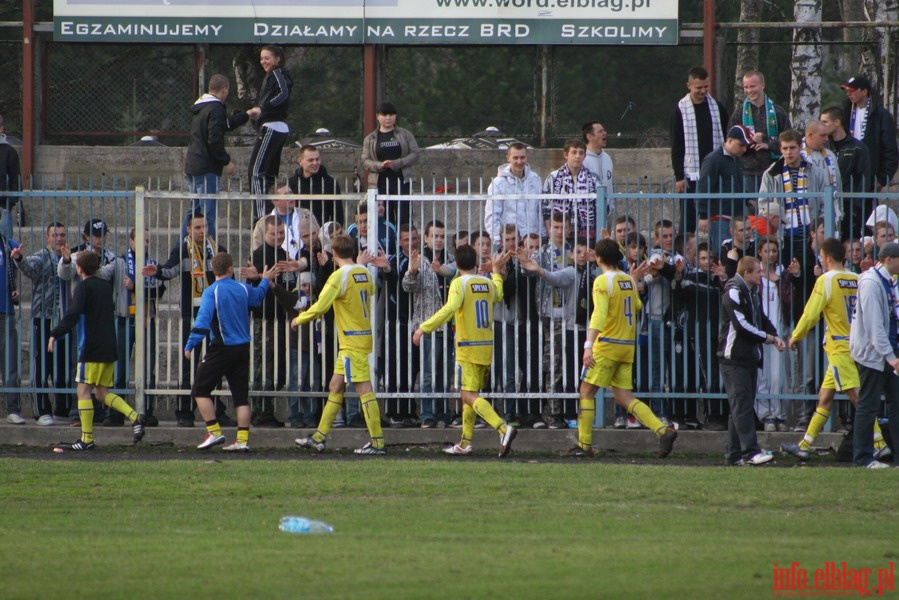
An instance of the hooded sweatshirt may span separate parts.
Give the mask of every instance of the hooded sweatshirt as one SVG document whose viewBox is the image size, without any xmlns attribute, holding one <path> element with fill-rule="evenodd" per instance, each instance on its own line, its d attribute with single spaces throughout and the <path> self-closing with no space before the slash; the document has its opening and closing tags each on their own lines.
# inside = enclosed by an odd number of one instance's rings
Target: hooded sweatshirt
<svg viewBox="0 0 899 600">
<path fill-rule="evenodd" d="M 533 232 L 544 236 L 540 200 L 526 197 L 530 195 L 538 195 L 542 193 L 542 182 L 539 176 L 526 164 L 523 177 L 519 178 L 511 173 L 511 165 L 507 163 L 498 168 L 497 175 L 488 188 L 488 195 L 522 195 L 521 199 L 507 200 L 488 199 L 486 203 L 484 225 L 495 245 L 501 245 L 502 230 L 504 225 L 508 223 L 515 224 L 518 230 L 519 239 Z"/>
<path fill-rule="evenodd" d="M 212 172 L 220 177 L 224 167 L 232 161 L 225 148 L 224 134 L 246 123 L 249 118 L 246 112 L 238 111 L 228 117 L 224 103 L 212 94 L 203 94 L 191 108 L 192 118 L 190 139 L 185 162 L 185 175 L 204 175 Z"/>
</svg>

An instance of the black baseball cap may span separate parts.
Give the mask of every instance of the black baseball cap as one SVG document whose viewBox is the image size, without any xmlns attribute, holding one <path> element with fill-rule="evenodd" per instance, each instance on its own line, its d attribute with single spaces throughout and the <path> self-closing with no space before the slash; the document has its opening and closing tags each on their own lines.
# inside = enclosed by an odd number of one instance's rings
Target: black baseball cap
<svg viewBox="0 0 899 600">
<path fill-rule="evenodd" d="M 847 80 L 841 87 L 841 88 L 845 90 L 849 89 L 854 90 L 871 90 L 871 84 L 869 79 L 863 75 L 857 75 Z"/>
<path fill-rule="evenodd" d="M 100 219 L 92 219 L 84 224 L 83 234 L 86 236 L 100 236 L 105 235 L 108 231 L 106 223 Z"/>
</svg>

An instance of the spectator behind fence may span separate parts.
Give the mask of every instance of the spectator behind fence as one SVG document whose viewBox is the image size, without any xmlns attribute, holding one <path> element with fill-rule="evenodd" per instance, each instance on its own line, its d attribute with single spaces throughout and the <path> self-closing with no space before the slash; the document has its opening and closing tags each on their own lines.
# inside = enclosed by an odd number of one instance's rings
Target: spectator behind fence
<svg viewBox="0 0 899 600">
<path fill-rule="evenodd" d="M 506 152 L 506 163 L 497 168 L 497 175 L 490 183 L 487 192 L 488 196 L 505 195 L 520 195 L 517 199 L 498 199 L 488 198 L 485 204 L 484 215 L 484 227 L 489 232 L 493 245 L 502 246 L 503 227 L 507 224 L 513 224 L 522 236 L 532 233 L 542 232 L 541 208 L 540 200 L 532 197 L 542 193 L 542 183 L 539 176 L 528 164 L 527 147 L 521 142 L 512 142 Z"/>
<path fill-rule="evenodd" d="M 363 169 L 369 172 L 368 181 L 368 189 L 377 189 L 379 194 L 392 195 L 408 195 L 412 193 L 412 184 L 415 178 L 414 167 L 419 157 L 419 149 L 414 136 L 409 130 L 396 126 L 397 116 L 397 109 L 392 103 L 384 102 L 377 107 L 376 115 L 379 127 L 364 138 L 361 159 Z M 411 202 L 391 201 L 386 217 L 389 221 L 401 225 L 413 219 Z"/>
<path fill-rule="evenodd" d="M 255 119 L 255 123 L 258 133 L 249 159 L 248 174 L 252 194 L 259 195 L 272 193 L 279 173 L 282 150 L 290 130 L 286 120 L 288 113 L 293 82 L 285 66 L 285 53 L 281 47 L 274 45 L 265 45 L 260 52 L 260 63 L 265 73 L 263 81 L 255 100 L 255 105 L 249 112 L 251 119 Z M 259 219 L 271 209 L 270 204 L 265 199 L 257 198 L 255 202 L 254 218 Z"/>
<path fill-rule="evenodd" d="M 829 107 L 823 111 L 820 118 L 826 129 L 829 139 L 827 146 L 830 151 L 836 154 L 842 185 L 842 193 L 861 193 L 867 191 L 867 183 L 870 171 L 870 152 L 865 144 L 848 135 L 845 128 L 845 120 L 843 110 L 837 107 Z M 873 210 L 873 201 L 869 198 L 842 198 L 843 219 L 841 223 L 841 238 L 846 238 L 860 235 L 863 231 L 865 217 Z"/>
<path fill-rule="evenodd" d="M 897 286 L 894 279 L 899 273 L 899 244 L 889 242 L 881 248 L 878 255 L 879 265 L 859 275 L 855 314 L 849 334 L 850 353 L 858 368 L 860 389 L 853 429 L 853 461 L 856 465 L 871 468 L 883 468 L 889 466 L 874 458 L 873 436 L 876 419 L 882 397 L 886 398 L 886 413 L 890 434 L 894 444 L 899 438 L 899 367 L 897 332 L 899 322 L 896 313 Z"/>
<path fill-rule="evenodd" d="M 248 404 L 250 347 L 249 311 L 260 304 L 268 293 L 270 281 L 277 273 L 277 269 L 268 269 L 261 274 L 262 282 L 255 288 L 234 280 L 233 257 L 221 251 L 213 257 L 211 267 L 216 280 L 203 291 L 194 326 L 184 346 L 184 358 L 190 362 L 192 350 L 208 339 L 207 351 L 198 368 L 191 392 L 206 424 L 207 434 L 204 440 L 197 448 L 203 450 L 225 442 L 211 394 L 224 377 L 228 382 L 237 418 L 236 441 L 222 449 L 226 451 L 249 452 L 249 432 L 251 421 L 251 411 Z"/>
<path fill-rule="evenodd" d="M 757 292 L 762 276 L 762 268 L 758 259 L 752 256 L 745 256 L 738 262 L 736 275 L 727 282 L 722 297 L 722 320 L 719 338 L 718 356 L 722 378 L 730 406 L 726 452 L 726 464 L 730 466 L 761 465 L 772 460 L 773 454 L 761 450 L 757 440 L 754 410 L 759 369 L 764 367 L 761 349 L 762 344 L 773 344 L 782 352 L 784 345 L 773 325 L 762 312 Z"/>
<path fill-rule="evenodd" d="M 717 250 L 725 238 L 731 219 L 737 214 L 746 214 L 747 203 L 744 199 L 731 196 L 744 192 L 743 156 L 752 143 L 751 131 L 741 125 L 735 125 L 729 129 L 724 143 L 702 159 L 696 191 L 702 194 L 719 194 L 720 198 L 698 198 L 693 203 L 697 228 L 687 230 L 699 234 L 708 233 L 710 247 Z"/>
<path fill-rule="evenodd" d="M 501 271 L 503 279 L 503 299 L 493 306 L 494 341 L 493 345 L 494 353 L 492 364 L 490 385 L 493 392 L 501 395 L 493 401 L 495 407 L 501 406 L 503 415 L 518 414 L 513 406 L 517 402 L 505 394 L 512 394 L 516 392 L 518 375 L 517 370 L 516 331 L 519 318 L 516 310 L 518 303 L 516 284 L 517 280 L 512 271 L 514 261 L 510 258 Z M 519 239 L 518 230 L 514 224 L 509 223 L 503 226 L 502 243 L 499 252 L 507 252 L 513 257 L 517 254 Z M 476 243 L 478 248 L 483 249 L 489 236 L 479 236 Z M 483 275 L 483 263 L 480 268 Z"/>
<path fill-rule="evenodd" d="M 396 254 L 397 242 L 397 231 L 395 225 L 383 216 L 386 210 L 383 201 L 378 201 L 378 212 L 376 216 L 377 230 L 377 237 L 380 249 L 374 248 L 370 250 L 376 256 L 379 250 L 390 256 Z M 354 222 L 346 228 L 346 233 L 357 242 L 357 247 L 360 251 L 368 248 L 368 227 L 370 219 L 368 213 L 367 200 L 362 200 L 358 204 Z"/>
<path fill-rule="evenodd" d="M 896 128 L 893 116 L 872 97 L 872 87 L 869 79 L 862 74 L 850 78 L 841 87 L 846 93 L 847 99 L 843 105 L 843 116 L 848 119 L 848 131 L 851 136 L 865 144 L 869 151 L 870 161 L 870 169 L 867 180 L 867 191 L 880 192 L 889 185 L 899 166 L 899 147 L 897 147 Z"/>
<path fill-rule="evenodd" d="M 819 255 L 824 274 L 817 279 L 814 290 L 787 344 L 790 350 L 810 332 L 823 315 L 826 325 L 824 345 L 828 360 L 828 367 L 819 391 L 817 408 L 800 443 L 784 444 L 781 451 L 797 456 L 802 461 L 808 460 L 811 447 L 830 416 L 834 397 L 837 392 L 845 393 L 854 406 L 858 403 L 859 380 L 857 367 L 849 352 L 849 341 L 853 312 L 857 303 L 858 276 L 843 269 L 843 247 L 837 239 L 830 238 L 823 241 L 819 250 Z M 874 420 L 874 458 L 879 459 L 892 453 L 883 438 L 879 423 Z"/>
<path fill-rule="evenodd" d="M 31 376 L 32 386 L 39 389 L 48 387 L 48 380 L 52 382 L 52 387 L 65 389 L 70 386 L 70 362 L 73 358 L 74 346 L 71 335 L 59 340 L 55 353 L 47 351 L 50 332 L 67 310 L 70 296 L 68 282 L 58 276 L 57 265 L 68 250 L 66 229 L 62 223 L 52 222 L 46 227 L 46 246 L 31 256 L 16 259 L 23 274 L 32 281 L 31 294 Z M 54 416 L 61 421 L 67 421 L 70 414 L 72 395 L 63 392 L 55 394 L 55 410 L 51 405 L 48 394 L 38 392 L 35 396 L 38 424 L 47 426 L 55 424 Z"/>
<path fill-rule="evenodd" d="M 6 197 L 3 192 L 16 192 L 21 190 L 21 173 L 19 156 L 16 150 L 8 143 L 5 131 L 5 120 L 0 114 L 0 232 L 8 239 L 12 238 L 13 228 L 13 220 L 12 213 L 19 201 L 19 197 Z"/>
<path fill-rule="evenodd" d="M 145 276 L 155 276 L 163 282 L 172 279 L 180 274 L 181 282 L 181 330 L 182 344 L 186 344 L 202 300 L 202 294 L 215 280 L 215 275 L 211 269 L 214 256 L 226 250 L 207 235 L 206 220 L 202 213 L 197 212 L 192 216 L 190 229 L 184 233 L 188 234 L 171 251 L 166 263 L 156 266 L 151 265 L 146 268 Z M 191 396 L 179 395 L 176 404 L 175 415 L 178 427 L 193 427 L 195 416 Z M 182 357 L 180 386 L 184 389 L 191 389 L 191 377 L 193 370 L 190 357 Z M 234 426 L 235 422 L 225 414 L 225 404 L 216 398 L 218 424 L 225 426 Z"/>
<path fill-rule="evenodd" d="M 463 246 L 456 249 L 457 266 L 461 275 L 453 281 L 446 304 L 415 330 L 411 341 L 417 346 L 423 336 L 454 318 L 456 327 L 457 388 L 463 401 L 461 442 L 443 450 L 450 455 L 471 455 L 476 418 L 480 417 L 498 432 L 500 439 L 499 458 L 507 456 L 518 431 L 502 419 L 487 400 L 480 396 L 480 390 L 484 385 L 492 360 L 493 324 L 492 311 L 493 305 L 502 300 L 502 272 L 511 255 L 503 252 L 490 262 L 493 272 L 489 279 L 479 274 L 479 260 L 475 250 L 469 246 Z M 489 234 L 483 231 L 483 235 L 489 243 Z"/>
<path fill-rule="evenodd" d="M 290 260 L 300 262 L 296 267 L 300 271 L 309 270 L 310 265 L 302 260 L 301 252 L 305 245 L 302 236 L 302 225 L 304 217 L 309 218 L 317 230 L 319 224 L 311 212 L 297 208 L 295 200 L 283 198 L 273 199 L 273 210 L 269 214 L 278 217 L 283 227 L 284 240 L 282 247 Z M 263 245 L 265 237 L 265 224 L 261 218 L 254 226 L 251 247 L 253 251 Z"/>
<path fill-rule="evenodd" d="M 607 195 L 606 202 L 607 215 L 614 213 L 615 201 L 609 195 L 614 193 L 614 169 L 613 160 L 605 149 L 608 137 L 608 133 L 600 121 L 591 121 L 582 125 L 582 133 L 586 148 L 586 155 L 582 166 L 595 174 L 600 188 L 604 188 Z"/>
<path fill-rule="evenodd" d="M 582 167 L 586 153 L 586 145 L 582 140 L 573 138 L 565 142 L 563 153 L 566 162 L 562 167 L 550 173 L 544 181 L 543 190 L 544 194 L 585 194 L 591 197 L 574 199 L 565 197 L 543 199 L 542 213 L 545 229 L 545 235 L 549 235 L 552 224 L 552 214 L 561 212 L 570 223 L 567 240 L 573 241 L 574 237 L 580 237 L 593 241 L 597 240 L 605 217 L 598 214 L 597 200 L 595 196 L 598 186 L 598 177 L 592 172 Z"/>
<path fill-rule="evenodd" d="M 0 233 L 0 341 L 3 345 L 0 355 L 2 369 L 3 385 L 14 389 L 19 387 L 20 381 L 19 375 L 20 353 L 18 330 L 15 309 L 19 302 L 19 294 L 16 284 L 17 278 L 16 273 L 18 269 L 17 264 L 22 258 L 22 251 L 17 242 Z M 21 396 L 16 392 L 6 393 L 7 422 L 14 424 L 24 424 L 25 420 L 21 415 Z"/>
<path fill-rule="evenodd" d="M 765 92 L 765 77 L 760 71 L 752 70 L 743 75 L 742 81 L 745 97 L 741 106 L 737 107 L 731 116 L 728 126 L 743 125 L 753 133 L 752 143 L 744 157 L 744 188 L 748 193 L 758 190 L 764 172 L 777 160 L 781 158 L 778 136 L 791 127 L 788 115 L 785 110 L 770 99 Z"/>
<path fill-rule="evenodd" d="M 288 178 L 287 187 L 279 189 L 279 193 L 286 193 L 304 195 L 341 195 L 341 189 L 339 184 L 327 171 L 321 160 L 320 152 L 315 146 L 305 145 L 299 149 L 297 160 L 298 167 L 292 176 Z M 346 226 L 343 203 L 340 199 L 333 200 L 301 200 L 298 207 L 308 209 L 316 218 L 319 223 L 324 223 L 330 221 L 336 221 L 342 225 Z"/>
<path fill-rule="evenodd" d="M 292 328 L 299 327 L 320 317 L 333 306 L 339 343 L 339 350 L 334 372 L 329 384 L 329 394 L 317 429 L 310 437 L 298 438 L 294 441 L 298 446 L 322 452 L 333 422 L 342 406 L 347 383 L 353 383 L 360 398 L 362 410 L 371 440 L 354 453 L 362 455 L 386 455 L 378 402 L 371 383 L 369 360 L 373 345 L 370 311 L 370 297 L 376 292 L 372 275 L 366 268 L 353 262 L 356 249 L 354 241 L 349 236 L 341 235 L 332 239 L 332 248 L 337 269 L 330 277 L 318 300 L 291 323 Z"/>
<path fill-rule="evenodd" d="M 228 175 L 235 174 L 235 166 L 225 148 L 225 132 L 233 130 L 247 123 L 250 117 L 250 111 L 235 111 L 229 118 L 225 104 L 229 94 L 230 84 L 228 78 L 220 74 L 214 74 L 210 79 L 208 85 L 208 93 L 203 94 L 191 107 L 191 127 L 189 145 L 186 153 L 184 170 L 191 194 L 214 195 L 221 191 L 221 178 L 223 170 L 227 170 Z M 189 220 L 194 212 L 199 211 L 207 215 L 209 235 L 215 239 L 216 231 L 217 204 L 215 197 L 191 201 L 191 206 L 183 218 L 182 229 L 187 229 Z"/>
<path fill-rule="evenodd" d="M 680 99 L 672 115 L 670 123 L 671 157 L 675 180 L 675 191 L 681 194 L 694 192 L 701 177 L 700 169 L 703 158 L 720 148 L 724 143 L 724 136 L 726 129 L 727 115 L 724 105 L 709 94 L 710 80 L 708 71 L 704 67 L 698 66 L 689 70 L 686 86 L 689 91 L 687 95 Z M 686 209 L 683 223 L 684 231 L 697 232 L 697 211 Z M 689 199 L 684 202 L 685 208 L 693 203 Z M 707 205 L 709 201 L 699 202 Z"/>
</svg>

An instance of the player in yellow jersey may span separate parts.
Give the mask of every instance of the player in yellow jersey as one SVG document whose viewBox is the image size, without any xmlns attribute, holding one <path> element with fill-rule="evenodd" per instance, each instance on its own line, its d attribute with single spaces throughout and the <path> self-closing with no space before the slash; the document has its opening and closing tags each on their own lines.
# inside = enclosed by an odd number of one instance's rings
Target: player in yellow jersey
<svg viewBox="0 0 899 600">
<path fill-rule="evenodd" d="M 370 379 L 368 356 L 372 351 L 373 341 L 369 300 L 376 291 L 372 276 L 366 268 L 353 262 L 355 243 L 351 237 L 344 235 L 332 237 L 331 246 L 337 268 L 327 281 L 317 301 L 290 323 L 293 329 L 322 317 L 333 305 L 335 325 L 337 329 L 339 350 L 332 378 L 329 384 L 329 395 L 317 430 L 310 436 L 294 440 L 298 446 L 322 452 L 325 448 L 325 440 L 342 405 L 347 382 L 352 382 L 360 398 L 363 413 L 372 441 L 355 450 L 355 454 L 370 455 L 386 455 L 377 401 Z"/>
<path fill-rule="evenodd" d="M 646 404 L 632 396 L 632 372 L 639 312 L 642 308 L 635 281 L 619 269 L 623 256 L 617 242 L 612 239 L 605 239 L 598 242 L 595 248 L 596 261 L 603 273 L 594 282 L 592 290 L 593 308 L 584 345 L 582 380 L 579 388 L 578 444 L 562 455 L 569 457 L 592 457 L 592 429 L 595 413 L 595 396 L 599 388 L 611 388 L 615 402 L 660 438 L 659 457 L 664 458 L 671 452 L 677 433 L 675 428 L 665 426 Z"/>
<path fill-rule="evenodd" d="M 503 299 L 503 272 L 511 255 L 508 251 L 494 257 L 492 267 L 493 273 L 490 279 L 477 274 L 478 258 L 474 249 L 469 245 L 457 247 L 455 255 L 459 275 L 450 285 L 446 304 L 416 329 L 411 340 L 418 346 L 423 335 L 432 332 L 454 317 L 456 326 L 456 386 L 461 390 L 462 410 L 462 442 L 444 450 L 451 455 L 469 455 L 472 451 L 471 444 L 477 415 L 496 430 L 500 436 L 499 458 L 506 457 L 517 434 L 516 428 L 506 423 L 495 411 L 489 402 L 479 394 L 491 364 L 493 355 L 493 305 Z"/>
<path fill-rule="evenodd" d="M 785 444 L 780 447 L 782 451 L 796 456 L 803 461 L 809 459 L 809 450 L 829 417 L 834 397 L 837 392 L 845 393 L 854 406 L 858 403 L 860 382 L 856 365 L 850 354 L 849 345 L 849 336 L 857 295 L 858 276 L 844 269 L 845 249 L 840 240 L 829 238 L 822 242 L 819 251 L 819 261 L 825 272 L 817 279 L 811 295 L 788 343 L 791 350 L 807 335 L 823 315 L 825 321 L 824 348 L 828 361 L 827 370 L 819 391 L 817 406 L 802 440 L 798 443 Z M 875 419 L 874 426 L 874 457 L 876 461 L 890 455 L 891 451 L 884 441 L 879 425 Z"/>
</svg>

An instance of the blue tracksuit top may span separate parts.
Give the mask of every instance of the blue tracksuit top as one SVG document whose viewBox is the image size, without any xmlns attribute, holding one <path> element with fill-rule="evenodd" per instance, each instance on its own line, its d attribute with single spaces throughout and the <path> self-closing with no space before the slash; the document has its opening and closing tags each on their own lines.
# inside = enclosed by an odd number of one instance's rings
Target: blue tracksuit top
<svg viewBox="0 0 899 600">
<path fill-rule="evenodd" d="M 208 336 L 212 345 L 220 345 L 233 346 L 249 343 L 251 339 L 249 329 L 249 308 L 260 306 L 269 288 L 269 282 L 264 278 L 256 288 L 236 281 L 231 278 L 218 279 L 203 292 L 199 310 L 185 348 L 188 352 L 198 345 Z"/>
</svg>

